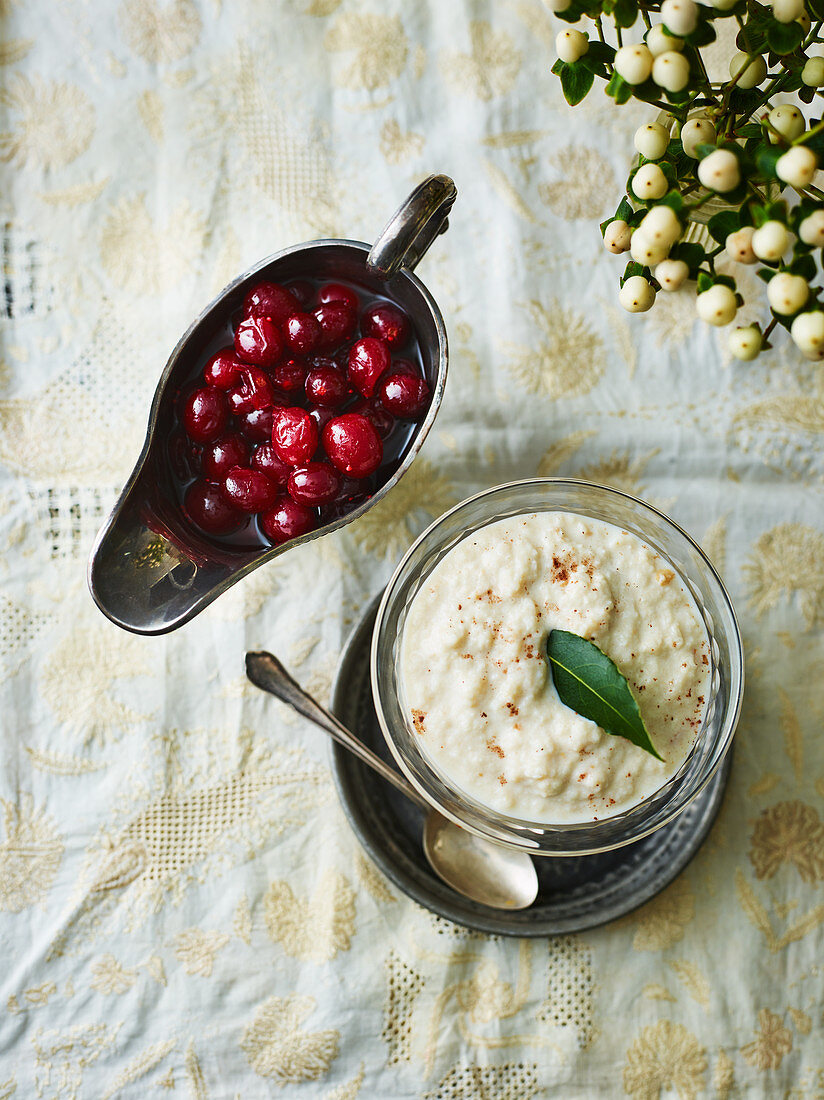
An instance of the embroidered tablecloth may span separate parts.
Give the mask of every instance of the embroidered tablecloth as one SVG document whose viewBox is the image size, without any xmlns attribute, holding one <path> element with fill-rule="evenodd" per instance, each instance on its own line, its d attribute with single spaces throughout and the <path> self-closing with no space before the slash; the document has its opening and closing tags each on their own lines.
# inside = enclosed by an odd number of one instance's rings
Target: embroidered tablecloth
<svg viewBox="0 0 824 1100">
<path fill-rule="evenodd" d="M 617 110 L 598 88 L 573 113 L 550 72 L 555 28 L 538 0 L 437 3 L 365 0 L 2 0 L 2 360 L 0 364 L 0 959 L 0 1097 L 93 1100 L 127 1097 L 514 1100 L 536 1097 L 824 1097 L 824 757 L 820 684 L 824 617 L 823 373 L 782 346 L 750 365 L 729 361 L 716 333 L 696 323 L 690 293 L 663 296 L 649 316 L 631 318 L 617 308 L 617 261 L 603 251 L 596 223 L 616 206 L 642 107 Z M 740 614 L 749 676 L 731 783 L 719 818 L 699 856 L 662 896 L 610 928 L 533 942 L 477 936 L 436 918 L 398 893 L 363 856 L 334 797 L 325 739 L 244 682 L 243 651 L 273 647 L 311 691 L 327 696 L 343 639 L 417 531 L 452 503 L 486 485 L 536 474 L 564 474 L 615 484 L 664 508 L 701 541 L 727 581 Z M 460 192 L 450 225 L 419 269 L 447 316 L 452 352 L 446 399 L 430 438 L 401 486 L 362 520 L 255 573 L 188 626 L 165 638 L 136 638 L 113 627 L 92 606 L 83 575 L 92 538 L 138 455 L 152 390 L 170 349 L 202 304 L 243 267 L 291 242 L 326 235 L 372 239 L 398 201 L 430 170 L 454 176 Z"/>
</svg>

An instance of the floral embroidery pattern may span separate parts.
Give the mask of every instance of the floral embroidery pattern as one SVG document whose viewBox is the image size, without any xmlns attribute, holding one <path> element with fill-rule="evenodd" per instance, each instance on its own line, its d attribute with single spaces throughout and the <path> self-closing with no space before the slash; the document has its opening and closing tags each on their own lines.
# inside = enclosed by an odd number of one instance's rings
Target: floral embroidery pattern
<svg viewBox="0 0 824 1100">
<path fill-rule="evenodd" d="M 773 877 L 784 862 L 793 864 L 804 882 L 811 883 L 824 878 L 824 825 L 815 809 L 802 802 L 796 800 L 779 803 L 762 812 L 756 821 L 751 838 L 750 856 L 756 875 L 760 879 Z"/>
<path fill-rule="evenodd" d="M 281 1086 L 317 1079 L 326 1074 L 332 1062 L 338 1055 L 339 1033 L 331 1029 L 312 1032 L 302 1030 L 301 1025 L 314 1010 L 315 1002 L 312 997 L 292 995 L 285 998 L 271 997 L 263 1004 L 243 1033 L 240 1045 L 254 1071 L 260 1076 L 272 1079 Z"/>
<path fill-rule="evenodd" d="M 265 918 L 269 934 L 274 941 L 281 943 L 288 954 L 297 958 L 318 962 L 330 960 L 341 951 L 348 950 L 355 923 L 355 893 L 343 875 L 326 871 L 309 901 L 296 898 L 288 882 L 278 881 L 272 883 L 264 898 Z"/>
<path fill-rule="evenodd" d="M 549 397 L 576 397 L 589 393 L 595 386 L 606 368 L 603 340 L 590 325 L 587 318 L 576 310 L 564 307 L 557 299 L 546 305 L 534 300 L 527 303 L 525 308 L 539 332 L 539 340 L 531 346 L 510 345 L 506 348 L 513 356 L 508 366 L 516 382 L 528 393 Z"/>
<path fill-rule="evenodd" d="M 494 31 L 487 21 L 472 21 L 469 26 L 470 53 L 443 53 L 439 62 L 445 80 L 456 90 L 465 91 L 482 101 L 487 101 L 510 90 L 520 70 L 522 58 L 520 51 L 516 49 L 510 35 L 504 31 Z"/>
<path fill-rule="evenodd" d="M 765 1008 L 760 1011 L 758 1016 L 759 1026 L 754 1040 L 740 1049 L 746 1062 L 762 1071 L 779 1068 L 784 1057 L 793 1049 L 793 1039 L 791 1031 L 785 1027 L 780 1016 Z"/>
<path fill-rule="evenodd" d="M 57 873 L 64 851 L 64 843 L 48 814 L 35 808 L 33 797 L 24 794 L 17 805 L 2 800 L 4 838 L 0 843 L 0 911 L 16 913 L 43 900 L 48 892 Z"/>
<path fill-rule="evenodd" d="M 381 15 L 350 12 L 340 16 L 328 31 L 324 39 L 324 47 L 331 52 L 346 52 L 354 55 L 348 65 L 337 74 L 337 82 L 344 87 L 374 91 L 387 85 L 401 74 L 406 63 L 408 51 L 408 44 L 400 18 Z"/>
<path fill-rule="evenodd" d="M 624 1091 L 637 1100 L 658 1100 L 661 1090 L 675 1088 L 681 1100 L 694 1100 L 703 1088 L 707 1062 L 705 1051 L 696 1038 L 683 1025 L 664 1020 L 646 1027 L 628 1050 L 623 1075 Z"/>
<path fill-rule="evenodd" d="M 78 86 L 45 80 L 36 76 L 29 78 L 22 74 L 15 74 L 8 82 L 0 97 L 0 101 L 10 110 L 15 121 L 11 132 L 0 135 L 0 157 L 19 167 L 28 166 L 44 169 L 60 168 L 74 161 L 88 148 L 95 130 L 95 111 L 86 94 Z"/>
</svg>

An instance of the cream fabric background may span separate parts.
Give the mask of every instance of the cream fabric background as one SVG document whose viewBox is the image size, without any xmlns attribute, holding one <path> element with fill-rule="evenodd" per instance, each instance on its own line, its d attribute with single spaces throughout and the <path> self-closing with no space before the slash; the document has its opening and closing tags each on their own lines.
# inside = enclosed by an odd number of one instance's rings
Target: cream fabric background
<svg viewBox="0 0 824 1100">
<path fill-rule="evenodd" d="M 694 324 L 689 295 L 666 298 L 645 318 L 629 318 L 616 307 L 618 263 L 601 250 L 596 221 L 615 207 L 640 111 L 616 110 L 598 89 L 573 113 L 551 74 L 553 25 L 538 0 L 436 3 L 368 0 L 2 0 L 3 355 L 0 367 L 0 705 L 3 766 L 0 783 L 0 1097 L 106 1100 L 116 1097 L 527 1100 L 532 1097 L 823 1097 L 824 802 L 821 678 L 824 613 L 824 375 L 782 348 L 752 364 L 727 363 L 713 332 Z M 749 678 L 732 782 L 719 820 L 700 856 L 663 896 L 614 927 L 532 944 L 475 936 L 435 918 L 395 892 L 363 858 L 333 797 L 325 741 L 244 683 L 244 650 L 273 647 L 314 692 L 327 693 L 343 638 L 417 530 L 452 502 L 489 484 L 538 472 L 605 480 L 661 504 L 702 541 L 730 584 L 745 636 Z M 401 197 L 429 170 L 452 174 L 461 192 L 450 227 L 420 269 L 446 314 L 453 351 L 445 404 L 421 457 L 392 496 L 356 525 L 257 572 L 190 625 L 165 639 L 139 639 L 116 630 L 94 610 L 83 580 L 89 544 L 139 451 L 150 395 L 169 350 L 199 307 L 233 275 L 268 251 L 321 234 L 372 238 Z"/>
</svg>

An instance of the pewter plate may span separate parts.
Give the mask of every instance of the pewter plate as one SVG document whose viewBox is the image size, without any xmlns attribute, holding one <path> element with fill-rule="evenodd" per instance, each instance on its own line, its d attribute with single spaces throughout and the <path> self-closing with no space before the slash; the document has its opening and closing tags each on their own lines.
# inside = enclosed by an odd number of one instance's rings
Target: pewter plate
<svg viewBox="0 0 824 1100">
<path fill-rule="evenodd" d="M 671 823 L 641 841 L 609 853 L 575 858 L 536 858 L 540 886 L 537 901 L 527 910 L 509 912 L 493 909 L 464 898 L 447 886 L 431 871 L 422 851 L 423 813 L 344 748 L 332 742 L 332 769 L 341 804 L 364 850 L 392 883 L 421 905 L 451 921 L 482 932 L 512 936 L 535 937 L 581 931 L 611 922 L 640 906 L 664 889 L 694 857 L 707 835 L 720 808 L 731 764 L 730 754 L 704 791 Z M 394 761 L 387 748 L 374 711 L 370 680 L 370 642 L 380 596 L 375 599 L 353 632 L 342 655 L 333 691 L 332 708 L 337 717 L 394 768 Z"/>
</svg>

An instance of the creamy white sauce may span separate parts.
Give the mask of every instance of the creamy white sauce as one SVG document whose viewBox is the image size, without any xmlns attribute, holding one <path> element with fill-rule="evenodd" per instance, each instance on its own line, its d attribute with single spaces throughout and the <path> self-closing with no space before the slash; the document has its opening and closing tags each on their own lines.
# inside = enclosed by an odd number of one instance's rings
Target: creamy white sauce
<svg viewBox="0 0 824 1100">
<path fill-rule="evenodd" d="M 561 511 L 521 515 L 492 523 L 462 540 L 443 557 L 414 597 L 403 630 L 401 653 L 402 700 L 430 764 L 455 786 L 501 814 L 542 823 L 568 823 L 598 820 L 620 813 L 654 793 L 677 771 L 697 739 L 709 695 L 710 669 L 708 634 L 694 603 L 672 565 L 635 535 L 601 521 Z M 590 639 L 613 660 L 630 684 L 662 763 L 624 738 L 609 734 L 562 704 L 554 688 L 545 652 L 550 630 L 563 629 Z"/>
</svg>

